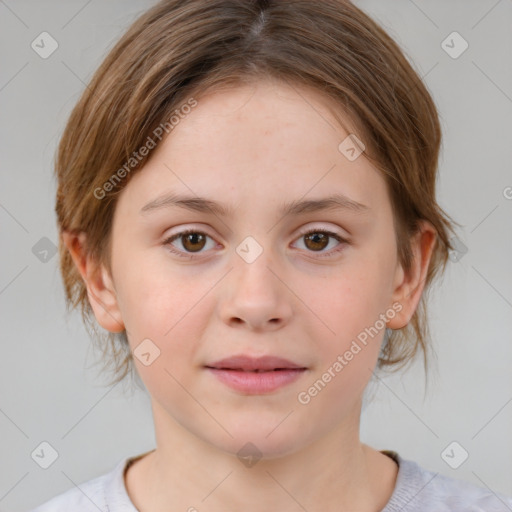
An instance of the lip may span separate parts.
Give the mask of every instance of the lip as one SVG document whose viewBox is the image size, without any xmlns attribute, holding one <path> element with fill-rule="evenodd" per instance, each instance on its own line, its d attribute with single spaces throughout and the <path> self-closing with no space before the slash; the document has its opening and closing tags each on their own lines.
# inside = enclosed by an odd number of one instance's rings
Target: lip
<svg viewBox="0 0 512 512">
<path fill-rule="evenodd" d="M 257 358 L 241 355 L 223 359 L 205 367 L 208 371 L 223 383 L 234 390 L 248 394 L 263 394 L 272 392 L 297 380 L 306 370 L 308 369 L 286 359 L 272 356 L 265 356 Z"/>
<path fill-rule="evenodd" d="M 212 364 L 206 365 L 208 368 L 232 370 L 257 371 L 255 370 L 265 371 L 281 369 L 300 369 L 305 367 L 283 358 L 272 356 L 264 356 L 255 358 L 247 355 L 237 355 L 220 360 Z"/>
</svg>

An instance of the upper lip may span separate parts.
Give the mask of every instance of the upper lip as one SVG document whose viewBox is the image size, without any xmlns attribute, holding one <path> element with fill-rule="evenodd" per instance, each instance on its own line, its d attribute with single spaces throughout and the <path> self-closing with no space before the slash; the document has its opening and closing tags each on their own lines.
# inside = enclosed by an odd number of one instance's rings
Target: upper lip
<svg viewBox="0 0 512 512">
<path fill-rule="evenodd" d="M 206 366 L 206 367 L 218 369 L 245 370 L 245 371 L 258 370 L 268 371 L 278 369 L 304 369 L 305 367 L 283 358 L 271 356 L 254 357 L 243 355 L 237 355 L 220 360 Z"/>
</svg>

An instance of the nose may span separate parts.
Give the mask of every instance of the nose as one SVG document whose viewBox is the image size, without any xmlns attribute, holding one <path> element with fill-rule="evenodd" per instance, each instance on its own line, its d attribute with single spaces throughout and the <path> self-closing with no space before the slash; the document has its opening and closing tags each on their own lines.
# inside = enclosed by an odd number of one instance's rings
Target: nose
<svg viewBox="0 0 512 512">
<path fill-rule="evenodd" d="M 271 257 L 270 251 L 264 251 L 255 261 L 248 263 L 236 255 L 235 267 L 228 275 L 224 281 L 222 292 L 222 297 L 219 302 L 219 310 L 222 320 L 231 327 L 245 328 L 255 332 L 280 329 L 289 322 L 292 314 L 292 294 L 286 284 L 286 279 L 279 275 L 279 271 Z"/>
</svg>

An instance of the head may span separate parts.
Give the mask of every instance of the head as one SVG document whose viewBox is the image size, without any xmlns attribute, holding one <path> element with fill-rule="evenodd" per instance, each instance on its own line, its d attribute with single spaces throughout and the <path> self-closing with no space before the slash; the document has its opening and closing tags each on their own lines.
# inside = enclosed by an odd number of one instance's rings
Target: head
<svg viewBox="0 0 512 512">
<path fill-rule="evenodd" d="M 437 111 L 429 92 L 394 41 L 369 17 L 349 2 L 337 0 L 280 2 L 162 1 L 139 18 L 109 53 L 73 111 L 60 143 L 56 164 L 61 268 L 69 307 L 78 307 L 101 347 L 106 365 L 114 366 L 114 383 L 136 370 L 157 404 L 188 430 L 228 447 L 249 438 L 272 447 L 268 453 L 292 449 L 284 442 L 307 415 L 326 418 L 323 424 L 301 429 L 303 444 L 311 441 L 356 410 L 374 369 L 399 370 L 421 353 L 426 368 L 430 350 L 425 295 L 449 256 L 451 221 L 435 201 L 436 179 L 441 133 Z M 248 397 L 226 390 L 205 371 L 204 365 L 240 353 L 283 356 L 308 369 L 300 382 L 269 395 Z M 184 389 L 217 415 L 236 441 L 225 438 L 193 400 L 184 400 Z M 299 413 L 270 441 L 264 436 L 294 406 Z M 313 202 L 335 195 L 352 200 L 342 208 Z M 134 355 L 140 346 L 150 353 L 151 365 Z M 178 207 L 164 197 L 188 196 Z M 341 364 L 337 356 L 352 352 Z M 177 236 L 188 229 L 197 235 Z"/>
</svg>

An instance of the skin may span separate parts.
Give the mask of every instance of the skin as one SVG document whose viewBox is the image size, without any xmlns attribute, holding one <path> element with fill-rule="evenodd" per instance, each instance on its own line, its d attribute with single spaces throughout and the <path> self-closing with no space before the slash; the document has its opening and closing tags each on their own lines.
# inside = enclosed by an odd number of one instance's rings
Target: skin
<svg viewBox="0 0 512 512">
<path fill-rule="evenodd" d="M 383 177 L 363 155 L 351 162 L 337 148 L 348 135 L 329 111 L 328 101 L 315 90 L 264 81 L 248 86 L 203 95 L 189 115 L 176 126 L 120 194 L 112 224 L 112 276 L 82 251 L 84 236 L 62 235 L 87 285 L 89 299 L 99 324 L 113 333 L 126 329 L 132 351 L 147 337 L 160 349 L 160 355 L 147 367 L 135 356 L 135 366 L 151 397 L 157 448 L 134 463 L 124 477 L 130 498 L 141 511 L 188 510 L 272 510 L 379 511 L 385 506 L 394 489 L 398 469 L 393 460 L 359 441 L 359 423 L 363 393 L 376 364 L 384 334 L 384 328 L 306 405 L 299 403 L 297 394 L 308 389 L 350 346 L 359 333 L 371 325 L 396 302 L 402 309 L 385 326 L 396 330 L 408 324 L 419 302 L 435 240 L 435 229 L 426 221 L 412 242 L 415 261 L 412 270 L 406 273 L 398 262 L 391 203 Z M 227 388 L 202 366 L 235 354 L 282 356 L 309 369 L 296 381 L 269 394 L 252 396 Z M 282 202 L 329 196 L 334 190 L 370 207 L 366 214 L 332 210 L 283 217 L 278 211 Z M 171 207 L 140 214 L 141 207 L 167 191 L 206 197 L 233 208 L 235 214 L 225 217 Z M 171 253 L 164 239 L 189 227 L 208 236 L 205 243 L 186 244 L 185 236 L 174 240 L 171 247 L 196 259 L 188 259 Z M 350 242 L 342 244 L 333 238 L 317 250 L 300 232 L 317 228 L 331 230 Z M 254 262 L 248 264 L 235 250 L 248 235 L 254 238 L 264 251 Z M 263 456 L 252 468 L 241 463 L 236 454 L 248 442 L 252 442 Z"/>
</svg>

